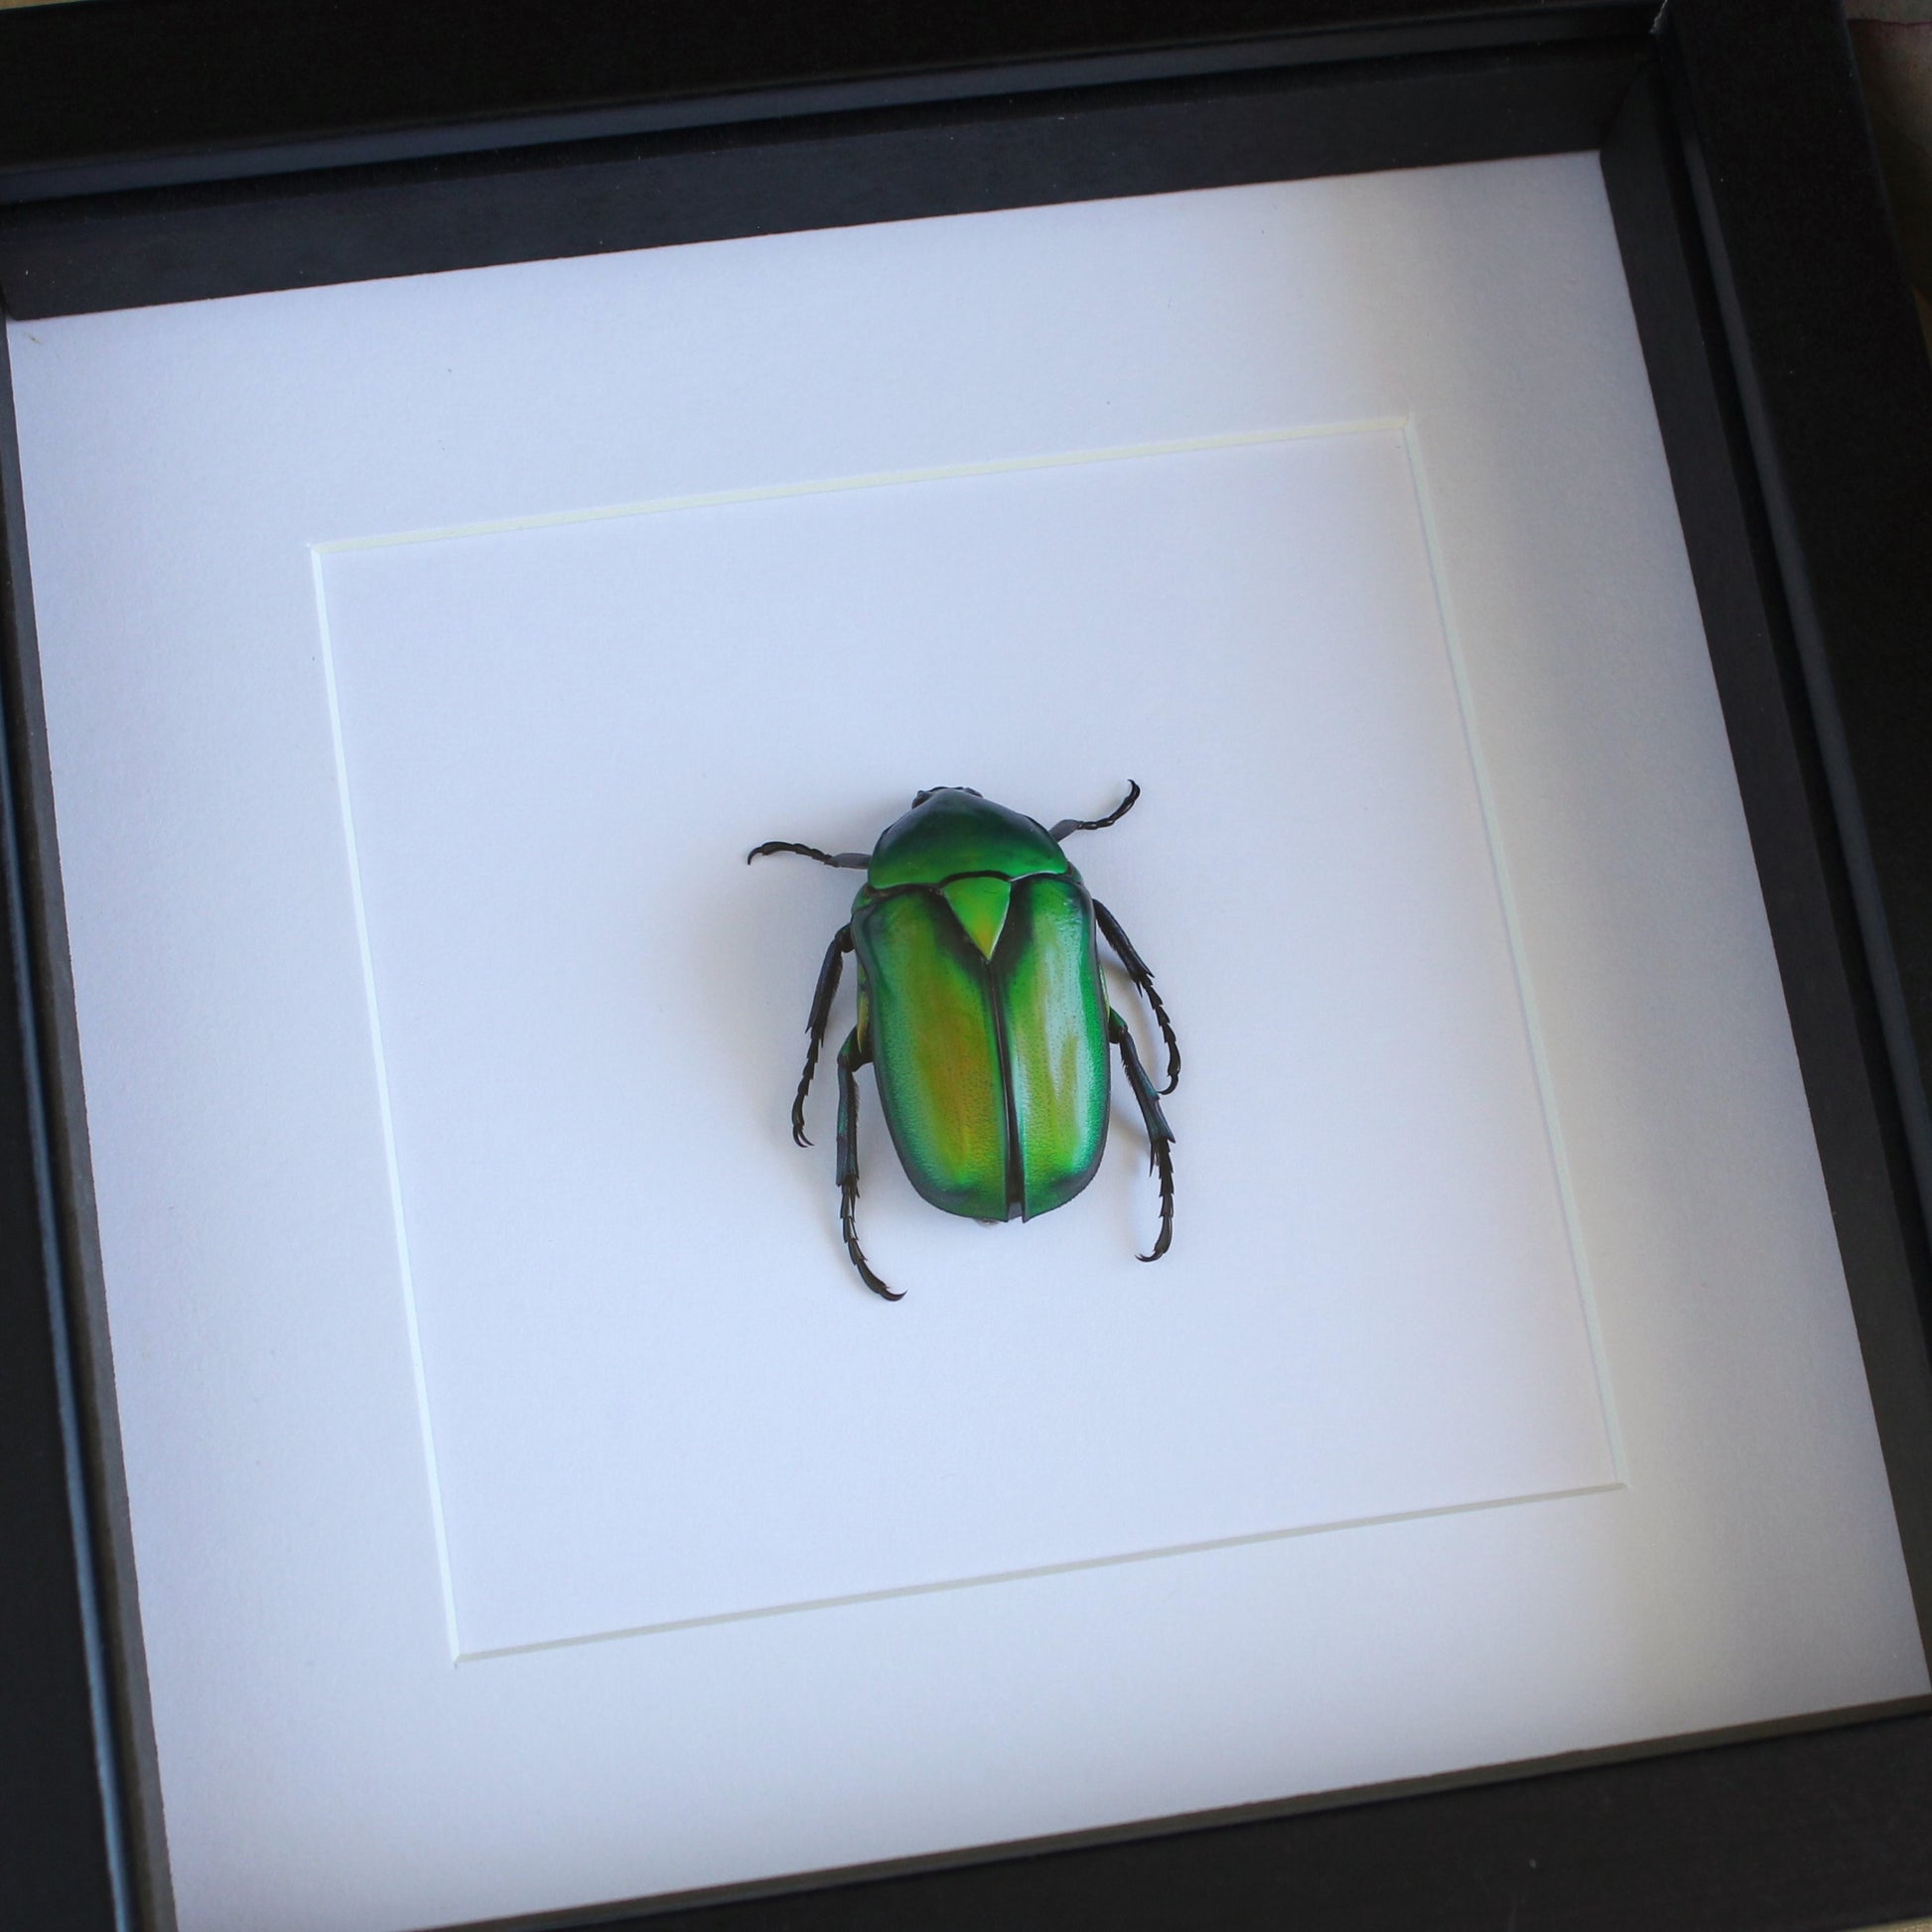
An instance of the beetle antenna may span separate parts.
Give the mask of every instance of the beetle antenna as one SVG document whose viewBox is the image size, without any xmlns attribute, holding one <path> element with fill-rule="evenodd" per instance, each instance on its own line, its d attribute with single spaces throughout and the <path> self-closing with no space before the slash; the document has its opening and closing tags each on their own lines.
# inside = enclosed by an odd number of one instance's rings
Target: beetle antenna
<svg viewBox="0 0 1932 1932">
<path fill-rule="evenodd" d="M 1106 816 L 1093 820 L 1063 819 L 1049 829 L 1049 835 L 1056 843 L 1072 832 L 1103 829 L 1116 823 L 1133 807 L 1142 792 L 1137 781 L 1130 780 L 1128 793 L 1119 806 Z"/>
<path fill-rule="evenodd" d="M 747 865 L 759 857 L 783 853 L 807 857 L 829 867 L 864 870 L 870 866 L 870 855 L 861 853 L 830 854 L 808 845 L 786 841 L 768 841 L 754 848 L 747 856 Z"/>
</svg>

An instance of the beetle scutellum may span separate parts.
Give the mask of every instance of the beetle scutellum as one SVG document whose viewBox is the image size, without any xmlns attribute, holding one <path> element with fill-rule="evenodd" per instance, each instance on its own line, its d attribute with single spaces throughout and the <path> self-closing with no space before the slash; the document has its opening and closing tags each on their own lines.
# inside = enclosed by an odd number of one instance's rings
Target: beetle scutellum
<svg viewBox="0 0 1932 1932">
<path fill-rule="evenodd" d="M 894 1144 L 914 1189 L 939 1209 L 985 1221 L 1032 1218 L 1063 1204 L 1086 1187 L 1104 1151 L 1109 1113 L 1108 1043 L 1116 1045 L 1149 1135 L 1152 1167 L 1159 1176 L 1162 1222 L 1148 1262 L 1168 1252 L 1173 1226 L 1172 1133 L 1127 1026 L 1107 1001 L 1095 923 L 1150 1006 L 1168 1047 L 1168 1093 L 1176 1085 L 1181 1057 L 1150 971 L 1107 906 L 1093 899 L 1059 844 L 1068 834 L 1111 826 L 1135 804 L 1141 788 L 1132 782 L 1124 802 L 1103 819 L 1060 821 L 1049 829 L 963 786 L 923 789 L 867 853 L 832 854 L 786 840 L 761 843 L 747 859 L 786 852 L 869 875 L 823 961 L 808 1021 L 808 1051 L 791 1110 L 792 1138 L 805 1147 L 804 1106 L 847 951 L 859 958 L 859 1019 L 838 1053 L 837 1174 L 844 1245 L 864 1284 L 887 1300 L 900 1299 L 869 1266 L 856 1234 L 858 1067 L 872 1062 Z"/>
</svg>

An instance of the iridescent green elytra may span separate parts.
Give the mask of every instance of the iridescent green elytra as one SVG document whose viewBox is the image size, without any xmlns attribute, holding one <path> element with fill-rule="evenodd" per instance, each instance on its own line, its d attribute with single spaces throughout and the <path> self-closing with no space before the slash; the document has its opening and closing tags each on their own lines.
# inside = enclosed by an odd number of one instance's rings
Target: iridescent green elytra
<svg viewBox="0 0 1932 1932">
<path fill-rule="evenodd" d="M 1172 1131 L 1124 1022 L 1109 1006 L 1096 937 L 1097 926 L 1153 1009 L 1168 1049 L 1170 1093 L 1180 1069 L 1177 1043 L 1150 972 L 1107 907 L 1093 900 L 1059 844 L 1072 831 L 1100 829 L 1117 821 L 1140 796 L 1137 783 L 1117 810 L 1100 820 L 1062 820 L 1049 829 L 963 786 L 921 791 L 868 854 L 831 854 L 783 840 L 759 845 L 748 858 L 785 851 L 869 874 L 824 958 L 808 1024 L 808 1052 L 791 1111 L 793 1137 L 804 1146 L 804 1105 L 847 950 L 859 958 L 859 1019 L 840 1051 L 837 1173 L 844 1245 L 865 1284 L 889 1300 L 900 1299 L 872 1271 L 857 1240 L 857 1067 L 872 1062 L 895 1149 L 917 1192 L 940 1209 L 985 1221 L 1031 1218 L 1064 1204 L 1089 1182 L 1105 1150 L 1109 1113 L 1109 1043 L 1117 1047 L 1148 1132 L 1161 1193 L 1161 1227 L 1149 1261 L 1171 1246 L 1173 1217 Z"/>
</svg>

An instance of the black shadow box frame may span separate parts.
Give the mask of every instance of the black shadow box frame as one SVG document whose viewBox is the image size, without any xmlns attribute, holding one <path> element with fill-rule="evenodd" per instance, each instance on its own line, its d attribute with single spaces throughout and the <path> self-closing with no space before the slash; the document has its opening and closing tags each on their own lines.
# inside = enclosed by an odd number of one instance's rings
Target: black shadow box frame
<svg viewBox="0 0 1932 1932">
<path fill-rule="evenodd" d="M 761 17 L 702 0 L 341 0 L 327 7 L 262 11 L 242 0 L 99 0 L 0 16 L 0 302 L 19 319 L 754 233 L 1564 150 L 1599 149 L 1782 973 L 1922 1629 L 1932 1636 L 1932 380 L 1896 261 L 1837 0 L 1099 0 L 1085 7 L 840 0 Z M 522 1922 L 706 1928 L 1205 1927 L 1615 1929 L 1849 1928 L 1932 1911 L 1932 1714 L 1914 1708 L 1692 1738 L 895 1868 Z M 108 1371 L 9 385 L 0 370 L 0 698 L 5 708 L 0 1073 L 0 1922 L 64 1932 L 164 1932 L 173 1925 Z"/>
</svg>

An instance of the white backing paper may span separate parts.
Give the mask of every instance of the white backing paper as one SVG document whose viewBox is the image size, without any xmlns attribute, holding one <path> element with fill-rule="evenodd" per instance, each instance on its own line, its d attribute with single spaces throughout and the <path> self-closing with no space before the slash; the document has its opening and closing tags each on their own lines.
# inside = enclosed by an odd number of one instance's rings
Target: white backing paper
<svg viewBox="0 0 1932 1932">
<path fill-rule="evenodd" d="M 320 572 L 403 1238 L 463 1654 L 1603 1485 L 1616 1480 L 1552 1141 L 1404 434 L 1385 427 L 894 482 L 323 553 Z M 773 828 L 863 850 L 923 781 L 960 777 L 1056 820 L 1068 790 L 1110 806 L 1129 768 L 1148 790 L 1139 814 L 1072 853 L 1154 955 L 1185 1027 L 1186 1084 L 1176 1099 L 1184 1239 L 1152 1275 L 1134 1259 L 1154 1238 L 1144 1131 L 1121 1084 L 1105 1180 L 1047 1221 L 991 1235 L 921 1205 L 863 1099 L 865 1238 L 906 1304 L 889 1311 L 861 1292 L 838 1244 L 828 1076 L 815 1155 L 802 1160 L 783 1127 L 817 956 L 851 898 L 853 876 L 741 863 Z"/>
</svg>

